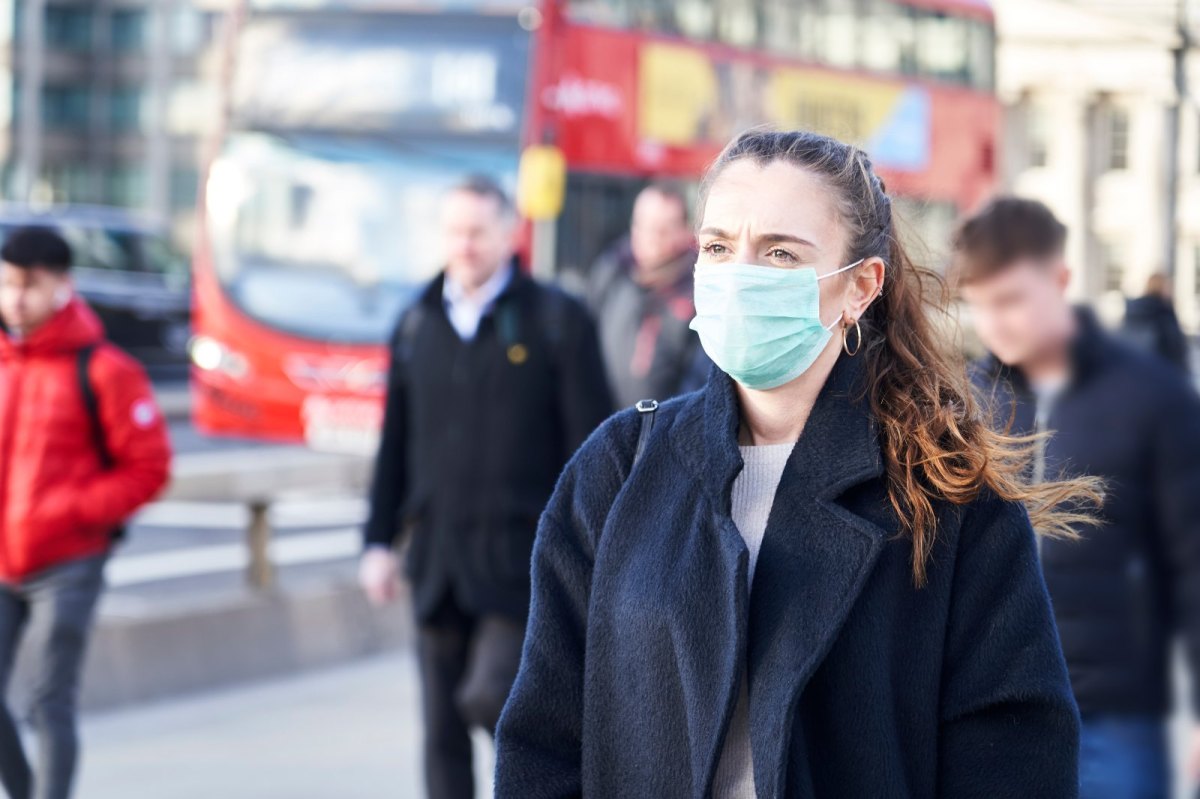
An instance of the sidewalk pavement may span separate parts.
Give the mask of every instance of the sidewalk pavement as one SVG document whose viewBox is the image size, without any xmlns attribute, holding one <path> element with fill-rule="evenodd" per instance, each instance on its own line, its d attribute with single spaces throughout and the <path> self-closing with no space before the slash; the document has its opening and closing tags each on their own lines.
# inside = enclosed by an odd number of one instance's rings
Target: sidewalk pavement
<svg viewBox="0 0 1200 799">
<path fill-rule="evenodd" d="M 77 794 L 88 799 L 211 799 L 419 799 L 425 795 L 421 786 L 421 732 L 416 661 L 410 651 L 373 658 L 343 667 L 180 700 L 86 716 L 82 724 L 83 762 Z M 488 735 L 477 734 L 476 753 L 479 798 L 490 796 L 493 759 Z"/>
</svg>

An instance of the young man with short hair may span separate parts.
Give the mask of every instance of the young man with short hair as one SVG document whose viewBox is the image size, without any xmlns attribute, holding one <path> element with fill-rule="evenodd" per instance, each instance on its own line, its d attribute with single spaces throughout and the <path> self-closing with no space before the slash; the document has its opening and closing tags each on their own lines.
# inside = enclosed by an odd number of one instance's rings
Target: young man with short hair
<svg viewBox="0 0 1200 799">
<path fill-rule="evenodd" d="M 1081 798 L 1126 799 L 1170 796 L 1170 773 L 1165 719 L 1171 706 L 1170 646 L 1177 633 L 1184 637 L 1193 675 L 1200 664 L 1200 399 L 1178 369 L 1159 358 L 1133 350 L 1102 329 L 1090 312 L 1073 308 L 1065 297 L 1070 275 L 1063 256 L 1067 230 L 1042 203 L 1014 198 L 997 199 L 961 225 L 955 240 L 955 278 L 977 332 L 991 354 L 977 365 L 976 378 L 1000 425 L 1018 434 L 1047 432 L 1036 452 L 1033 479 L 1085 473 L 1105 479 L 1106 497 L 1098 525 L 1082 531 L 1082 541 L 1045 540 L 1041 546 L 1042 563 L 1081 716 Z M 1193 736 L 1190 768 L 1195 775 L 1198 737 Z"/>
<path fill-rule="evenodd" d="M 106 341 L 100 321 L 72 289 L 70 247 L 56 232 L 43 228 L 23 228 L 12 233 L 0 250 L 0 453 L 0 690 L 6 690 L 18 645 L 28 649 L 33 659 L 32 721 L 38 740 L 36 774 L 30 769 L 11 712 L 0 702 L 0 783 L 14 799 L 63 799 L 70 795 L 77 758 L 76 693 L 95 607 L 103 586 L 103 569 L 116 532 L 135 510 L 155 496 L 167 483 L 170 455 L 165 426 L 142 366 Z"/>
</svg>

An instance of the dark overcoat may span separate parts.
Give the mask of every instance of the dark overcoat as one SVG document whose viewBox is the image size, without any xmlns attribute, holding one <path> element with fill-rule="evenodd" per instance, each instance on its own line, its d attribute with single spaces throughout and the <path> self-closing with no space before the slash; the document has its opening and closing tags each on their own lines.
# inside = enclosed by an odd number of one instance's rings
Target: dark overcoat
<svg viewBox="0 0 1200 799">
<path fill-rule="evenodd" d="M 1181 371 L 1151 354 L 1136 351 L 1105 331 L 1090 312 L 1079 311 L 1077 334 L 1070 349 L 1071 377 L 1052 404 L 1044 424 L 1051 434 L 1044 447 L 1044 472 L 1048 477 L 1090 474 L 1104 480 L 1105 499 L 1097 525 L 1082 530 L 1082 542 L 1050 540 L 1043 543 L 1041 559 L 1073 687 L 1082 716 L 1167 716 L 1175 700 L 1171 693 L 1174 645 L 1181 639 L 1194 675 L 1200 676 L 1200 397 Z M 1036 431 L 1037 396 L 1022 373 L 989 356 L 976 365 L 975 377 L 996 417 L 997 425 L 1019 435 Z M 1200 692 L 1192 692 L 1193 711 L 1200 712 Z"/>
<path fill-rule="evenodd" d="M 1027 515 L 1021 506 L 986 496 L 961 509 L 944 507 L 926 587 L 913 585 L 910 542 L 902 536 L 888 502 L 876 422 L 856 395 L 862 361 L 842 358 L 830 377 L 785 468 L 758 559 L 752 595 L 747 590 L 748 552 L 730 516 L 731 485 L 742 465 L 737 443 L 739 407 L 732 381 L 716 371 L 705 389 L 662 406 L 644 455 L 630 474 L 639 425 L 635 411 L 616 415 L 596 432 L 569 464 L 540 523 L 533 555 L 533 598 L 521 669 L 497 732 L 496 797 L 519 799 L 546 797 L 708 797 L 744 670 L 748 668 L 750 733 L 758 797 L 1071 797 L 1077 794 L 1078 721 Z"/>
</svg>

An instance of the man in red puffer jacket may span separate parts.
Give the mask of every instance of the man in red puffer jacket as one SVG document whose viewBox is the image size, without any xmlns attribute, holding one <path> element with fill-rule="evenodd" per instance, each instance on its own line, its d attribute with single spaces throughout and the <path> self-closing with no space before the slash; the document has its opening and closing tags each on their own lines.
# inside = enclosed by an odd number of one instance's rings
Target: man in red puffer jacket
<svg viewBox="0 0 1200 799">
<path fill-rule="evenodd" d="M 43 227 L 16 230 L 0 250 L 0 391 L 0 691 L 5 690 L 18 644 L 22 642 L 35 662 L 31 717 L 39 742 L 36 775 L 30 771 L 11 712 L 0 702 L 0 781 L 11 798 L 64 799 L 70 795 L 78 749 L 75 721 L 75 701 L 86 641 L 103 581 L 103 568 L 117 531 L 134 511 L 155 496 L 167 483 L 170 457 L 165 424 L 144 371 L 136 362 L 105 340 L 100 320 L 72 290 L 70 246 L 56 233 Z"/>
</svg>

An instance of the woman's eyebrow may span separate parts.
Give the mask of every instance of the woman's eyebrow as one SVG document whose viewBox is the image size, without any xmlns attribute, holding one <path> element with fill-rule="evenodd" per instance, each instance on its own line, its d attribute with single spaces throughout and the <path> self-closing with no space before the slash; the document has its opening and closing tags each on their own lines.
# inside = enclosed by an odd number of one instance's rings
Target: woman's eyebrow
<svg viewBox="0 0 1200 799">
<path fill-rule="evenodd" d="M 789 234 L 779 233 L 768 233 L 757 237 L 758 241 L 764 243 L 772 243 L 787 242 L 820 250 L 819 246 L 807 239 Z M 701 235 L 708 235 L 716 238 L 731 239 L 735 237 L 723 230 L 713 227 L 705 227 L 699 231 Z"/>
</svg>

